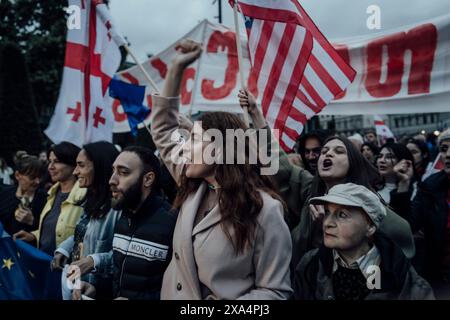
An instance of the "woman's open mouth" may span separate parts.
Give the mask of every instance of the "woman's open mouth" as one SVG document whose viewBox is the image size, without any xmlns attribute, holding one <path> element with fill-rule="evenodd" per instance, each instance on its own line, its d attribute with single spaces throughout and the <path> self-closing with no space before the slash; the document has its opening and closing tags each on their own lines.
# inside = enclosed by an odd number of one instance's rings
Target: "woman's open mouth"
<svg viewBox="0 0 450 320">
<path fill-rule="evenodd" d="M 322 164 L 322 168 L 325 170 L 326 170 L 332 167 L 333 163 L 330 159 L 325 159 Z"/>
</svg>

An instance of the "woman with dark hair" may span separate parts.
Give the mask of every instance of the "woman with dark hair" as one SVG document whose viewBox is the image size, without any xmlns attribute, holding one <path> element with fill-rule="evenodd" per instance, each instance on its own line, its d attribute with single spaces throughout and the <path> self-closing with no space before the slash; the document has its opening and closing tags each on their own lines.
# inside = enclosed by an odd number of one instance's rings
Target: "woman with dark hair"
<svg viewBox="0 0 450 320">
<path fill-rule="evenodd" d="M 21 230 L 25 230 L 29 232 L 38 229 L 39 217 L 46 202 L 46 194 L 44 190 L 39 188 L 40 178 L 44 167 L 41 161 L 37 157 L 26 154 L 20 156 L 16 162 L 16 170 L 14 174 L 19 185 L 5 187 L 0 193 L 0 219 L 5 229 L 9 234 L 13 234 Z"/>
<path fill-rule="evenodd" d="M 363 186 L 375 192 L 375 187 L 380 183 L 381 179 L 375 167 L 367 161 L 348 139 L 341 137 L 330 137 L 325 143 L 318 161 L 318 172 L 313 179 L 311 186 L 310 197 L 317 197 L 325 195 L 334 186 L 340 184 L 349 182 Z M 317 248 L 322 243 L 323 239 L 322 231 L 323 207 L 310 205 L 309 210 L 311 215 L 301 221 L 297 229 L 293 231 L 294 242 L 298 243 L 297 251 L 293 253 L 293 261 L 298 262 L 302 254 L 313 248 Z M 408 258 L 413 258 L 415 251 L 413 239 L 409 225 L 406 220 L 402 218 L 393 211 L 387 208 L 387 215 L 380 226 L 379 230 L 393 240 L 404 252 Z"/>
<path fill-rule="evenodd" d="M 201 116 L 200 122 L 196 122 L 187 143 L 179 144 L 180 139 L 172 139 L 179 128 L 178 114 L 180 87 L 183 73 L 187 66 L 201 55 L 201 46 L 189 40 L 183 40 L 178 47 L 178 52 L 168 71 L 162 96 L 154 96 L 152 115 L 152 136 L 164 162 L 180 187 L 174 206 L 180 209 L 174 233 L 173 246 L 173 257 L 164 275 L 161 293 L 161 299 L 287 299 L 292 292 L 289 274 L 289 264 L 292 248 L 288 229 L 283 219 L 283 207 L 282 200 L 276 193 L 273 185 L 268 177 L 260 175 L 260 164 L 249 164 L 249 152 L 247 148 L 241 153 L 234 152 L 231 164 L 222 164 L 215 162 L 209 165 L 202 155 L 212 146 L 217 146 L 216 152 L 226 159 L 232 151 L 225 147 L 225 142 L 202 140 L 214 132 L 226 138 L 227 132 L 248 129 L 237 115 L 223 112 L 206 113 Z M 177 154 L 183 150 L 192 161 L 178 161 Z M 236 152 L 237 137 L 233 137 L 232 146 Z M 245 158 L 242 164 L 236 164 L 238 156 Z"/>
<path fill-rule="evenodd" d="M 311 192 L 311 197 L 323 196 L 332 187 L 337 184 L 350 182 L 364 186 L 370 187 L 378 183 L 380 178 L 375 167 L 370 165 L 366 158 L 362 157 L 351 141 L 344 137 L 333 136 L 327 139 L 322 150 L 318 165 L 321 165 L 321 170 L 318 175 L 315 175 L 312 181 Z M 332 155 L 328 156 L 329 152 Z"/>
<path fill-rule="evenodd" d="M 48 170 L 52 180 L 55 184 L 48 192 L 47 201 L 40 216 L 39 229 L 30 233 L 24 230 L 19 231 L 15 234 L 15 238 L 23 240 L 30 243 L 36 243 L 39 249 L 52 256 L 56 248 L 69 237 L 73 235 L 75 227 L 81 215 L 82 208 L 79 204 L 80 200 L 85 197 L 85 190 L 80 188 L 73 173 L 73 171 L 76 166 L 76 157 L 81 149 L 69 142 L 62 142 L 51 147 L 49 151 L 49 159 Z"/>
<path fill-rule="evenodd" d="M 381 180 L 376 168 L 366 159 L 350 140 L 344 137 L 333 136 L 328 138 L 325 142 L 318 160 L 317 171 L 313 178 L 306 170 L 290 165 L 285 153 L 280 149 L 280 171 L 275 175 L 282 195 L 288 206 L 289 210 L 287 220 L 292 221 L 297 218 L 299 222 L 291 231 L 293 242 L 292 267 L 295 268 L 303 255 L 310 250 L 318 247 L 323 243 L 322 224 L 324 209 L 320 206 L 308 206 L 308 202 L 311 197 L 317 197 L 325 195 L 333 186 L 345 183 L 352 183 L 361 185 L 375 192 L 375 187 Z M 403 251 L 408 258 L 413 258 L 415 251 L 413 238 L 408 222 L 387 207 L 387 215 L 381 224 L 379 230 L 393 240 Z M 262 128 L 267 125 L 262 114 L 257 107 L 255 98 L 248 92 L 241 92 L 239 96 L 241 100 L 241 106 L 247 106 L 257 128 Z"/>
<path fill-rule="evenodd" d="M 389 204 L 391 199 L 391 193 L 399 189 L 399 192 L 405 192 L 405 184 L 402 178 L 402 174 L 397 170 L 401 167 L 405 167 L 405 171 L 412 167 L 414 174 L 415 181 L 417 181 L 414 166 L 414 159 L 407 147 L 401 144 L 395 143 L 387 143 L 381 147 L 376 163 L 378 171 L 382 178 L 382 183 L 377 186 L 378 192 L 386 203 Z M 411 187 L 415 189 L 415 184 L 408 184 L 407 188 Z M 415 192 L 413 190 L 412 195 L 414 196 Z"/>
<path fill-rule="evenodd" d="M 361 151 L 362 154 L 368 161 L 374 165 L 375 165 L 376 159 L 376 158 L 378 155 L 379 151 L 378 147 L 377 147 L 371 143 L 367 142 L 366 142 L 362 144 Z"/>
<path fill-rule="evenodd" d="M 420 181 L 425 172 L 430 161 L 430 154 L 426 143 L 422 141 L 415 139 L 408 139 L 406 146 L 412 154 L 414 161 L 414 165 L 418 180 Z"/>
<path fill-rule="evenodd" d="M 75 266 L 80 269 L 82 280 L 86 281 L 95 286 L 97 299 L 112 298 L 112 241 L 114 233 L 114 228 L 118 212 L 111 209 L 111 194 L 109 186 L 109 182 L 112 172 L 112 166 L 119 153 L 112 143 L 106 142 L 97 142 L 84 145 L 77 158 L 77 165 L 73 174 L 78 178 L 79 188 L 87 188 L 87 193 L 82 201 L 83 213 L 75 229 L 74 235 L 65 240 L 56 250 L 52 264 L 52 269 L 61 269 L 67 262 L 71 263 L 66 273 L 71 274 Z M 67 299 L 72 299 L 68 291 L 63 297 Z"/>
</svg>

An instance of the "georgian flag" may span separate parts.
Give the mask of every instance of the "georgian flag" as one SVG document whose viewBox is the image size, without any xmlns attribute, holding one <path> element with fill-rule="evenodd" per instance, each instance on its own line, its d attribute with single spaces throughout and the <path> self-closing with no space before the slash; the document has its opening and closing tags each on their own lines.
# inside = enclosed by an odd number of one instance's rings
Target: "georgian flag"
<svg viewBox="0 0 450 320">
<path fill-rule="evenodd" d="M 68 5 L 79 7 L 81 25 L 80 29 L 69 29 L 67 33 L 66 51 L 63 78 L 57 103 L 53 116 L 45 133 L 55 144 L 64 141 L 68 141 L 80 146 L 87 143 L 103 140 L 111 142 L 114 123 L 114 118 L 112 110 L 112 99 L 107 92 L 109 83 L 119 66 L 121 59 L 119 46 L 125 43 L 113 28 L 108 8 L 101 0 L 69 0 Z"/>
<path fill-rule="evenodd" d="M 382 141 L 382 145 L 389 138 L 395 138 L 393 133 L 392 132 L 381 117 L 375 114 L 374 119 L 374 123 L 376 131 L 376 133 L 380 141 Z"/>
</svg>

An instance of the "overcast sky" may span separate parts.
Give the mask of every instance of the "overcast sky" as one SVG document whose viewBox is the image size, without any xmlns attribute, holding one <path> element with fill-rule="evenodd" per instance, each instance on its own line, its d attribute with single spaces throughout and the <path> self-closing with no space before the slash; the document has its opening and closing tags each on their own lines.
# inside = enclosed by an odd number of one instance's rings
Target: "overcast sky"
<svg viewBox="0 0 450 320">
<path fill-rule="evenodd" d="M 126 36 L 139 60 L 144 61 L 147 53 L 157 54 L 185 34 L 203 19 L 217 22 L 216 18 L 218 11 L 217 4 L 213 5 L 213 0 L 110 0 L 110 6 L 113 18 L 120 32 Z M 334 39 L 379 32 L 379 30 L 369 30 L 365 24 L 369 15 L 365 12 L 369 5 L 378 5 L 381 10 L 381 29 L 386 30 L 436 17 L 450 12 L 450 0 L 299 0 L 302 5 L 328 39 Z M 222 0 L 223 24 L 233 28 L 233 19 L 232 10 L 227 0 Z"/>
</svg>

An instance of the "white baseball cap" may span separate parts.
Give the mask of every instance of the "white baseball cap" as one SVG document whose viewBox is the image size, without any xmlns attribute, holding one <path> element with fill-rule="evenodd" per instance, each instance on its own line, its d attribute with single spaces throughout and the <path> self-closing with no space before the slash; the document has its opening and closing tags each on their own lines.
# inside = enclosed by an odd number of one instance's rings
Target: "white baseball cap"
<svg viewBox="0 0 450 320">
<path fill-rule="evenodd" d="M 310 204 L 317 204 L 330 203 L 361 208 L 365 211 L 371 220 L 376 226 L 378 228 L 381 222 L 387 213 L 385 207 L 382 203 L 377 195 L 366 187 L 352 183 L 348 183 L 344 184 L 339 184 L 331 188 L 326 196 L 310 198 Z"/>
</svg>

